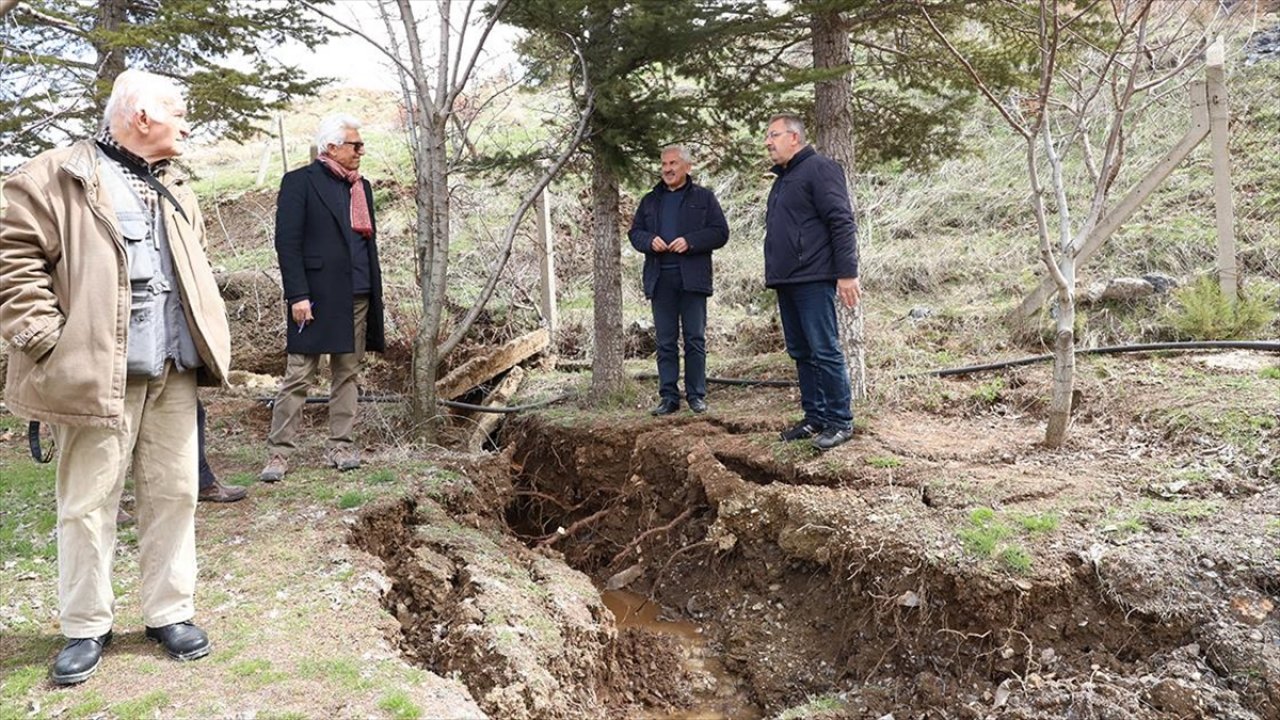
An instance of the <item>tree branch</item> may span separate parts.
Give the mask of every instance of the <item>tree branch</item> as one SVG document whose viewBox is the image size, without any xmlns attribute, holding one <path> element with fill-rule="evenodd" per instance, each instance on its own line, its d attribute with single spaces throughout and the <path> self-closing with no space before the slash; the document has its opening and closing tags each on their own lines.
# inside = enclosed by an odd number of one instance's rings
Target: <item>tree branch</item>
<svg viewBox="0 0 1280 720">
<path fill-rule="evenodd" d="M 479 297 L 445 342 L 438 348 L 439 357 L 444 357 L 463 339 L 491 296 L 510 256 L 515 237 L 525 215 L 540 195 L 586 139 L 590 125 L 589 121 L 594 111 L 595 94 L 593 89 L 587 84 L 585 103 L 574 134 L 550 167 L 545 170 L 535 185 L 524 197 L 508 224 L 503 237 L 503 249 L 496 265 Z M 587 67 L 584 55 L 575 42 L 575 49 L 582 71 L 583 83 L 587 82 Z"/>
<path fill-rule="evenodd" d="M 968 60 L 950 41 L 934 21 L 922 0 L 916 0 L 919 10 L 935 36 L 961 65 L 991 105 L 995 107 L 1014 131 L 1026 138 L 1035 138 L 1025 126 L 1014 117 L 994 95 L 991 90 Z"/>
</svg>

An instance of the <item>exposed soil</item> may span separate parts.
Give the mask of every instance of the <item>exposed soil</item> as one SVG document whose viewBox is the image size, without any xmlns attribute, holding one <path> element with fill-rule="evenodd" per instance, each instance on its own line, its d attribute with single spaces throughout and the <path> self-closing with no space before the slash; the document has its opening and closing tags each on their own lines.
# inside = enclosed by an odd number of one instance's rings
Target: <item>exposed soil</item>
<svg viewBox="0 0 1280 720">
<path fill-rule="evenodd" d="M 1069 447 L 1053 452 L 1040 446 L 1039 398 L 1047 396 L 1048 369 L 1031 367 L 1006 376 L 996 397 L 979 392 L 981 379 L 939 382 L 931 408 L 879 407 L 851 442 L 826 455 L 775 440 L 796 402 L 788 390 L 716 391 L 711 415 L 655 420 L 636 413 L 553 412 L 514 418 L 504 430 L 505 453 L 462 472 L 486 489 L 465 497 L 436 490 L 364 512 L 353 541 L 385 560 L 394 585 L 384 602 L 401 620 L 403 651 L 440 674 L 456 674 L 491 717 L 678 717 L 681 709 L 706 718 L 778 713 L 816 696 L 835 698 L 819 717 L 1190 718 L 1280 718 L 1280 521 L 1280 402 L 1248 383 L 1191 391 L 1180 382 L 1201 370 L 1257 377 L 1254 363 L 1189 357 L 1098 361 L 1082 374 L 1080 411 Z M 692 644 L 644 628 L 619 630 L 596 589 L 607 585 L 645 594 L 661 608 L 661 619 L 695 624 L 706 639 Z M 1245 436 L 1211 420 L 1232 412 L 1249 419 Z M 1171 407 L 1210 420 L 1205 428 L 1164 411 Z M 1164 377 L 1159 383 L 1127 383 L 1131 374 Z"/>
</svg>

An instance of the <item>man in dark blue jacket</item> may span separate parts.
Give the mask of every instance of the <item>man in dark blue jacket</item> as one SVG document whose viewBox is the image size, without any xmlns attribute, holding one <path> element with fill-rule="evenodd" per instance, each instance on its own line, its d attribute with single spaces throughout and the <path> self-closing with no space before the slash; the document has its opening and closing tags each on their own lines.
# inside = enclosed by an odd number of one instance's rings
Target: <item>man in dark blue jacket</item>
<svg viewBox="0 0 1280 720">
<path fill-rule="evenodd" d="M 258 477 L 263 482 L 280 482 L 288 471 L 288 459 L 297 448 L 302 409 L 323 355 L 328 354 L 332 378 L 328 409 L 330 426 L 326 462 L 342 472 L 360 467 L 362 460 L 353 436 L 358 400 L 357 373 L 366 351 L 382 352 L 385 348 L 382 288 L 371 184 L 358 173 L 364 151 L 359 121 L 347 115 L 333 115 L 322 120 L 316 134 L 317 158 L 312 164 L 284 175 L 277 201 L 275 243 L 286 303 L 287 359 L 285 376 L 273 406 L 271 429 L 268 436 L 269 461 Z"/>
<path fill-rule="evenodd" d="M 832 160 L 815 152 L 806 142 L 803 121 L 794 114 L 777 114 L 770 120 L 764 141 L 776 175 L 767 203 L 765 251 L 766 286 L 776 290 L 787 352 L 796 364 L 804 419 L 780 436 L 786 442 L 812 438 L 813 446 L 826 451 L 848 441 L 852 434 L 851 391 L 844 358 L 839 342 L 834 298 L 852 308 L 860 299 L 856 227 L 843 170 Z"/>
<path fill-rule="evenodd" d="M 712 191 L 694 183 L 690 177 L 691 157 L 683 146 L 669 146 L 661 152 L 662 180 L 639 203 L 629 234 L 630 241 L 637 251 L 644 253 L 643 284 L 646 297 L 651 300 L 657 343 L 657 360 L 661 400 L 650 414 L 667 415 L 679 410 L 678 380 L 680 367 L 678 339 L 683 330 L 685 365 L 685 395 L 689 408 L 696 413 L 706 412 L 705 342 L 706 302 L 712 291 L 712 251 L 725 245 L 728 238 L 727 221 Z"/>
</svg>

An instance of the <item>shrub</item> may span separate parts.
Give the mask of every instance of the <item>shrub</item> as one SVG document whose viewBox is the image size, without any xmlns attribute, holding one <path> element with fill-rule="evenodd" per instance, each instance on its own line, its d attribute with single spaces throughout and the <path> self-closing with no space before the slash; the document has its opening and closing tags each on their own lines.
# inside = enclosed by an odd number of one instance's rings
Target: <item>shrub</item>
<svg viewBox="0 0 1280 720">
<path fill-rule="evenodd" d="M 1235 303 L 1223 297 L 1215 277 L 1203 276 L 1196 282 L 1176 292 L 1177 304 L 1169 311 L 1168 320 L 1180 337 L 1192 340 L 1212 340 L 1241 339 L 1255 336 L 1271 325 L 1275 317 L 1271 292 L 1242 288 Z"/>
</svg>

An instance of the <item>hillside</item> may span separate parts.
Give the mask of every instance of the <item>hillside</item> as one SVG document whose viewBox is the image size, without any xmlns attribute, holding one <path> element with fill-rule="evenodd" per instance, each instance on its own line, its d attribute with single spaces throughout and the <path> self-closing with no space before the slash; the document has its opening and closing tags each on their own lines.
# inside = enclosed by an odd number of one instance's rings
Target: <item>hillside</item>
<svg viewBox="0 0 1280 720">
<path fill-rule="evenodd" d="M 1074 426 L 1064 449 L 1041 445 L 1051 368 L 1041 363 L 941 378 L 921 372 L 1047 352 L 1048 316 L 1014 331 L 1004 318 L 1040 274 L 1020 148 L 993 116 L 972 118 L 964 155 L 930 168 L 871 168 L 858 179 L 870 397 L 858 404 L 855 440 L 825 455 L 775 439 L 799 407 L 794 389 L 712 385 L 710 414 L 649 418 L 654 388 L 641 380 L 604 408 L 581 403 L 585 374 L 544 363 L 532 368 L 516 403 L 569 393 L 575 399 L 508 419 L 484 454 L 458 451 L 474 419 L 454 417 L 446 447 L 415 445 L 402 402 L 364 403 L 360 412 L 366 467 L 344 475 L 321 467 L 324 408 L 309 407 L 302 466 L 277 485 L 258 484 L 274 380 L 283 371 L 283 311 L 271 239 L 280 161 L 274 137 L 241 146 L 206 145 L 189 153 L 236 337 L 237 386 L 208 394 L 211 460 L 223 481 L 251 488 L 246 502 L 198 509 L 199 617 L 216 646 L 200 663 L 172 664 L 140 632 L 136 531 L 121 532 L 116 569 L 121 627 L 98 675 L 80 687 L 56 689 L 44 677 L 58 646 L 52 467 L 30 463 L 22 420 L 0 413 L 0 717 L 104 718 L 989 718 L 1280 719 L 1280 353 L 1165 351 L 1079 358 Z M 1138 298 L 1081 304 L 1079 347 L 1188 339 L 1196 279 L 1214 273 L 1213 175 L 1202 147 L 1082 272 L 1080 286 L 1157 273 L 1174 285 Z M 364 116 L 387 280 L 390 351 L 370 361 L 363 390 L 380 397 L 404 393 L 418 315 L 413 272 L 411 175 L 395 97 L 339 90 L 295 109 L 284 124 L 291 167 L 305 161 L 308 128 L 337 109 Z M 1247 337 L 1280 339 L 1280 102 L 1280 58 L 1232 65 L 1232 155 L 1242 287 L 1263 311 Z M 790 378 L 772 295 L 761 286 L 764 181 L 755 175 L 706 172 L 731 221 L 731 244 L 716 255 L 717 291 L 709 307 L 709 375 L 753 379 Z M 592 345 L 586 191 L 582 178 L 565 177 L 552 189 L 562 321 L 555 348 L 560 361 L 589 359 Z M 459 313 L 475 295 L 522 177 L 464 176 L 453 200 L 459 211 L 449 293 Z M 523 241 L 475 338 L 447 363 L 538 326 L 533 248 Z M 1183 132 L 1185 98 L 1166 97 L 1131 141 L 1125 189 Z M 626 323 L 650 317 L 639 287 L 640 257 L 623 251 Z M 652 360 L 638 343 L 627 370 L 652 373 Z M 269 149 L 264 183 L 254 182 Z"/>
</svg>

